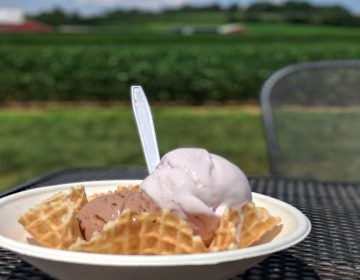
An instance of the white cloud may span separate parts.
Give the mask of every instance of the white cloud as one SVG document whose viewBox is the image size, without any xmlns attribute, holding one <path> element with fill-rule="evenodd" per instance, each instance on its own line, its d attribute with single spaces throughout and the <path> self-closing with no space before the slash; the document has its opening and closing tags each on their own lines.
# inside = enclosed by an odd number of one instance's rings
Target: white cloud
<svg viewBox="0 0 360 280">
<path fill-rule="evenodd" d="M 140 8 L 144 9 L 157 10 L 164 7 L 177 7 L 182 5 L 188 2 L 188 0 L 131 0 L 133 1 L 125 0 L 76 0 L 77 4 L 82 5 L 94 5 L 106 8 L 119 6 L 117 7 L 132 8 Z"/>
</svg>

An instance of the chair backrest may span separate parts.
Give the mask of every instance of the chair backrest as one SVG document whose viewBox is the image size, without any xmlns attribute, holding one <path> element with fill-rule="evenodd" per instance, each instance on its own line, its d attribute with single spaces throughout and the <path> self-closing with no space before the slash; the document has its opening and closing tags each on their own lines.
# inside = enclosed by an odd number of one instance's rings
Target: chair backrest
<svg viewBox="0 0 360 280">
<path fill-rule="evenodd" d="M 360 60 L 348 60 L 346 61 L 321 61 L 292 65 L 282 69 L 272 75 L 264 84 L 261 93 L 261 104 L 272 175 L 327 180 L 350 181 L 360 181 Z"/>
</svg>

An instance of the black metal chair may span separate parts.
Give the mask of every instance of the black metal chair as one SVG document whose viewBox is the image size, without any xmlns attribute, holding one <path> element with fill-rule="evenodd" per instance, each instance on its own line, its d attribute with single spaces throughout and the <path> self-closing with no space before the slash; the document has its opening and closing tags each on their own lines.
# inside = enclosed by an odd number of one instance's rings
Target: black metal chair
<svg viewBox="0 0 360 280">
<path fill-rule="evenodd" d="M 344 61 L 322 61 L 297 64 L 286 67 L 273 74 L 264 84 L 261 93 L 261 104 L 271 171 L 272 175 L 325 180 L 360 181 L 360 60 L 346 60 Z"/>
</svg>

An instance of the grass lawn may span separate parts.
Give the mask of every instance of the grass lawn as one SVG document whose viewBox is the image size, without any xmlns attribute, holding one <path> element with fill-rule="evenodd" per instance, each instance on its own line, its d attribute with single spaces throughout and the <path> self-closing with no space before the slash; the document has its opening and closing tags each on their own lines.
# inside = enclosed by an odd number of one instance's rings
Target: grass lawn
<svg viewBox="0 0 360 280">
<path fill-rule="evenodd" d="M 105 108 L 66 108 L 21 109 L 9 108 L 0 110 L 0 191 L 4 190 L 46 172 L 58 169 L 73 167 L 97 167 L 125 165 L 145 165 L 140 142 L 130 106 L 120 106 Z M 249 175 L 265 175 L 269 173 L 261 116 L 258 110 L 250 110 L 238 107 L 173 107 L 154 107 L 153 111 L 161 155 L 174 148 L 188 146 L 203 147 L 214 153 L 224 156 L 239 166 Z"/>
</svg>

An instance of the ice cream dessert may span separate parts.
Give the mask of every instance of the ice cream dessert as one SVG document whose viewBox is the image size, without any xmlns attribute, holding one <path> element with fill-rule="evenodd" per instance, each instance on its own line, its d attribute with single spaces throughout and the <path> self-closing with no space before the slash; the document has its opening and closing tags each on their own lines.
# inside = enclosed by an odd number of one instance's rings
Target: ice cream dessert
<svg viewBox="0 0 360 280">
<path fill-rule="evenodd" d="M 57 194 L 36 206 L 19 217 L 19 221 L 40 245 L 62 249 L 87 252 L 119 254 L 180 254 L 213 252 L 247 247 L 255 243 L 267 232 L 279 223 L 279 218 L 273 217 L 266 209 L 256 206 L 252 201 L 249 183 L 243 172 L 236 166 L 222 157 L 210 153 L 203 149 L 183 148 L 172 151 L 165 155 L 153 173 L 143 180 L 139 186 L 121 186 L 117 189 L 109 192 L 88 196 L 82 186 L 73 187 L 68 191 Z"/>
<path fill-rule="evenodd" d="M 239 210 L 246 204 L 251 201 L 251 192 L 248 180 L 243 172 L 234 164 L 222 157 L 211 153 L 204 149 L 192 148 L 181 148 L 172 151 L 165 155 L 153 173 L 148 176 L 141 184 L 141 189 L 145 192 L 162 208 L 168 209 L 190 223 L 194 229 L 195 234 L 199 234 L 203 239 L 206 244 L 210 244 L 219 225 L 221 215 L 226 207 L 233 207 Z"/>
</svg>

